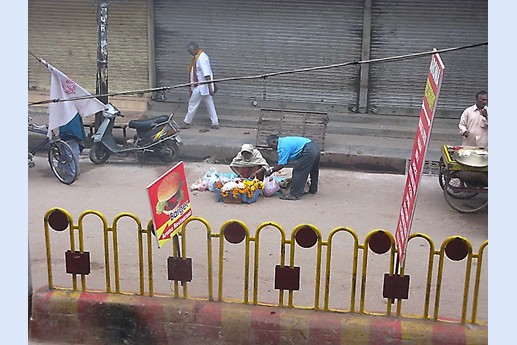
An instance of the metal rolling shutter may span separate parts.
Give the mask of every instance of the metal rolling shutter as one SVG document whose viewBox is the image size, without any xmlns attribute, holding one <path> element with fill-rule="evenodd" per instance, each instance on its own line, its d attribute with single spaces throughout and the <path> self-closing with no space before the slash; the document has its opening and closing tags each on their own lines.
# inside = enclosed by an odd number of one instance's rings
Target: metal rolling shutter
<svg viewBox="0 0 517 345">
<path fill-rule="evenodd" d="M 110 92 L 137 90 L 145 89 L 149 87 L 149 62 L 148 17 L 148 1 L 136 0 L 108 0 L 108 70 L 109 86 Z"/>
<path fill-rule="evenodd" d="M 187 66 L 191 59 L 186 50 L 189 41 L 197 41 L 210 57 L 215 78 L 255 75 L 278 71 L 352 61 L 360 58 L 363 10 L 363 0 L 344 1 L 306 0 L 275 1 L 271 0 L 230 0 L 176 1 L 156 0 L 155 5 L 156 70 L 157 86 L 169 86 L 188 82 Z M 359 70 L 357 66 L 302 73 L 256 80 L 236 81 L 221 83 L 218 95 L 227 99 L 249 99 L 343 105 L 356 104 Z M 188 93 L 185 89 L 175 89 L 166 94 L 168 100 L 186 100 Z"/>
<path fill-rule="evenodd" d="M 374 0 L 372 12 L 372 31 L 371 58 L 380 58 L 430 50 L 461 46 L 488 41 L 488 0 L 471 0 L 467 1 L 449 0 L 426 1 L 422 0 Z M 424 92 L 427 71 L 431 60 L 430 56 L 396 62 L 372 64 L 370 72 L 369 108 L 383 114 L 412 115 L 418 116 Z M 436 117 L 458 118 L 464 107 L 474 104 L 475 92 L 488 88 L 488 46 L 474 48 L 441 54 L 445 67 L 444 79 L 437 107 Z"/>
<path fill-rule="evenodd" d="M 29 0 L 28 5 L 28 47 L 35 55 L 45 60 L 60 70 L 92 93 L 95 92 L 96 76 L 97 35 L 96 8 L 91 1 L 72 0 L 64 2 L 58 1 Z M 28 72 L 29 90 L 45 90 L 50 88 L 50 72 L 29 54 L 28 59 Z"/>
<path fill-rule="evenodd" d="M 96 91 L 97 51 L 98 42 L 97 31 L 97 6 L 95 2 L 82 0 L 54 1 L 30 0 L 28 6 L 28 48 L 36 55 L 46 60 L 92 93 Z M 148 41 L 147 22 L 148 18 L 147 1 L 135 0 L 113 0 L 108 2 L 108 80 L 110 92 L 148 88 Z M 50 88 L 50 72 L 29 54 L 29 90 L 45 90 Z"/>
</svg>

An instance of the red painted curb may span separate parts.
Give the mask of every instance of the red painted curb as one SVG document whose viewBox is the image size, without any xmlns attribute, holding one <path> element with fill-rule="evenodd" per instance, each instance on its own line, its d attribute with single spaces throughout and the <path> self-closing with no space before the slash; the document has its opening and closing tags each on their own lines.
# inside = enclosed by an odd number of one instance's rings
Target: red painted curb
<svg viewBox="0 0 517 345">
<path fill-rule="evenodd" d="M 440 345 L 460 345 L 467 344 L 465 329 L 463 326 L 455 324 L 449 324 L 437 323 L 433 329 L 433 344 Z"/>
<path fill-rule="evenodd" d="M 192 317 L 191 330 L 196 336 L 207 340 L 207 341 L 220 339 L 222 335 L 221 308 L 221 304 L 217 303 L 210 303 L 196 302 L 193 307 L 192 312 Z"/>
<path fill-rule="evenodd" d="M 270 345 L 281 344 L 281 321 L 280 317 L 281 311 L 272 308 L 262 307 L 256 307 L 251 310 L 251 319 L 249 325 L 251 332 L 251 344 L 257 344 Z"/>
<path fill-rule="evenodd" d="M 336 318 L 331 314 L 323 313 L 314 316 L 310 318 L 309 325 L 309 341 L 316 344 L 339 344 L 341 341 L 341 333 L 342 323 L 340 318 Z"/>
<path fill-rule="evenodd" d="M 33 309 L 30 324 L 30 338 L 47 342 L 58 342 L 94 345 L 127 343 L 153 345 L 173 344 L 204 345 L 211 343 L 225 345 L 279 345 L 296 343 L 300 345 L 347 344 L 364 345 L 379 344 L 480 345 L 488 344 L 488 326 L 483 326 L 400 318 L 336 313 L 319 311 L 190 300 L 168 297 L 154 297 L 85 292 L 50 291 L 43 288 L 33 293 Z"/>
<path fill-rule="evenodd" d="M 376 318 L 372 318 L 370 322 L 370 336 L 369 343 L 372 345 L 380 344 L 384 344 L 403 345 L 402 334 L 401 320 L 397 319 L 392 319 L 386 318 L 380 319 Z"/>
</svg>

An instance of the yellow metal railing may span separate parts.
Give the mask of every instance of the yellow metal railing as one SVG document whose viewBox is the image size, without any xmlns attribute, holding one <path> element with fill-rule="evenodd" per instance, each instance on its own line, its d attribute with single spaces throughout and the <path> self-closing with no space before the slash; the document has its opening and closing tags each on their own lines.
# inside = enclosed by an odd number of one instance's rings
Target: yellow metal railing
<svg viewBox="0 0 517 345">
<path fill-rule="evenodd" d="M 444 276 L 444 266 L 446 262 L 462 262 L 465 266 L 464 279 L 454 275 L 453 280 L 462 279 L 463 292 L 461 303 L 461 314 L 454 319 L 462 323 L 487 323 L 477 319 L 483 272 L 483 257 L 489 240 L 483 242 L 477 253 L 473 252 L 472 246 L 467 239 L 457 236 L 447 238 L 437 250 L 431 238 L 425 234 L 417 233 L 409 235 L 408 249 L 414 239 L 423 239 L 428 246 L 421 255 L 423 245 L 419 245 L 419 260 L 423 258 L 427 261 L 425 276 L 425 289 L 422 314 L 403 315 L 404 298 L 387 299 L 385 312 L 366 311 L 368 271 L 372 255 L 388 255 L 387 274 L 396 275 L 396 252 L 394 236 L 386 230 L 376 229 L 367 234 L 362 245 L 355 231 L 346 227 L 334 228 L 325 240 L 319 229 L 309 224 L 301 224 L 294 228 L 289 238 L 282 226 L 273 222 L 261 223 L 253 234 L 243 221 L 229 220 L 221 226 L 219 233 L 214 233 L 209 223 L 203 218 L 191 217 L 182 226 L 177 238 L 171 241 L 172 258 L 188 259 L 188 242 L 206 246 L 207 288 L 205 297 L 194 297 L 189 295 L 188 286 L 197 282 L 173 280 L 171 284 L 172 296 L 178 298 L 215 300 L 257 305 L 274 305 L 280 307 L 366 314 L 405 316 L 426 319 L 439 320 Z M 85 246 L 86 218 L 96 217 L 101 221 L 102 231 L 105 283 L 104 292 L 119 294 L 134 294 L 154 296 L 156 258 L 152 248 L 155 244 L 153 225 L 150 220 L 144 228 L 138 217 L 129 213 L 123 213 L 116 216 L 110 225 L 102 213 L 92 210 L 83 212 L 75 224 L 72 216 L 65 209 L 53 208 L 44 215 L 44 223 L 49 287 L 55 289 L 70 289 L 74 291 L 87 291 L 86 281 L 90 268 Z M 265 231 L 275 231 L 280 235 L 279 246 L 279 259 L 275 272 L 275 288 L 278 292 L 278 303 L 273 304 L 259 301 L 259 289 L 264 287 L 260 285 L 261 241 Z M 344 262 L 350 270 L 349 283 L 349 308 L 331 308 L 330 303 L 332 281 L 337 278 L 331 274 L 332 260 L 336 245 L 343 242 L 337 235 L 346 235 L 351 243 L 352 261 Z M 120 291 L 120 235 L 121 221 L 131 221 L 137 246 L 138 262 L 139 291 Z M 244 251 L 242 261 L 244 268 L 242 301 L 225 298 L 224 281 L 226 265 L 225 249 L 227 245 L 243 245 Z M 69 231 L 69 241 L 67 271 L 71 276 L 71 287 L 55 286 L 53 279 L 52 229 L 56 232 Z M 294 304 L 294 295 L 297 290 L 311 291 L 309 286 L 300 284 L 300 269 L 296 261 L 298 250 L 314 248 L 315 253 L 313 259 L 315 263 L 313 271 L 304 267 L 304 274 L 314 275 L 313 302 L 309 307 Z M 189 236 L 190 229 L 195 226 L 204 228 L 205 234 L 202 238 Z M 86 230 L 90 236 L 99 228 Z M 404 275 L 407 267 L 403 267 L 399 274 Z M 128 237 L 126 224 L 123 236 Z M 472 278 L 473 266 L 477 266 Z M 165 280 L 160 273 L 160 281 Z M 434 304 L 432 298 L 434 292 Z"/>
</svg>

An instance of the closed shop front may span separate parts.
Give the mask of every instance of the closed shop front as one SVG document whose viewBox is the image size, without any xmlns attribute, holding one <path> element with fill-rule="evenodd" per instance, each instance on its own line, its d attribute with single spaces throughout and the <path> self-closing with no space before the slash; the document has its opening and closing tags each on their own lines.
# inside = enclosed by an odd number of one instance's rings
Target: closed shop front
<svg viewBox="0 0 517 345">
<path fill-rule="evenodd" d="M 28 0 L 28 49 L 35 55 L 49 62 L 89 91 L 95 94 L 96 84 L 98 35 L 97 14 L 97 1 L 76 0 L 60 1 Z M 148 88 L 149 84 L 148 7 L 147 1 L 135 0 L 110 0 L 108 8 L 108 77 L 109 91 L 114 92 Z M 28 55 L 28 72 L 29 90 L 40 91 L 48 90 L 50 86 L 50 72 L 33 57 Z"/>
<path fill-rule="evenodd" d="M 469 45 L 488 41 L 488 0 L 438 0 L 434 1 L 416 0 L 373 0 L 371 55 L 372 59 L 440 49 Z M 384 114 L 411 115 L 418 116 L 422 102 L 427 72 L 431 60 L 430 55 L 410 60 L 371 64 L 368 100 L 369 110 Z M 476 91 L 488 88 L 488 46 L 482 46 L 440 54 L 445 66 L 445 71 L 436 116 L 458 118 L 464 108 L 474 104 Z"/>
<path fill-rule="evenodd" d="M 188 82 L 187 66 L 192 57 L 186 51 L 187 42 L 196 41 L 210 56 L 215 78 L 257 75 L 266 73 L 352 61 L 360 58 L 362 36 L 363 0 L 336 1 L 316 0 L 287 0 L 283 1 L 265 0 L 205 0 L 195 1 L 181 0 L 175 1 L 155 0 L 155 13 L 156 79 L 158 87 L 174 85 Z M 319 105 L 348 105 L 357 103 L 357 87 L 359 79 L 359 66 L 349 66 L 341 68 L 285 75 L 270 78 L 227 82 L 220 83 L 218 98 L 227 102 L 255 99 L 261 101 L 288 102 L 287 108 L 297 107 L 296 103 Z M 188 88 L 169 90 L 165 96 L 171 101 L 188 101 Z"/>
<path fill-rule="evenodd" d="M 185 50 L 190 41 L 196 41 L 210 56 L 215 79 L 262 75 L 266 73 L 355 61 L 367 57 L 375 59 L 478 43 L 488 41 L 487 0 L 439 0 L 430 2 L 422 0 L 298 0 L 275 1 L 271 0 L 174 0 L 110 0 L 108 14 L 108 79 L 110 92 L 141 90 L 150 87 L 166 87 L 188 82 L 187 67 L 192 57 Z M 365 108 L 366 112 L 381 114 L 419 116 L 430 55 L 409 60 L 372 63 L 367 74 L 357 65 L 247 80 L 219 83 L 218 104 L 247 104 L 251 100 L 258 100 L 261 107 L 347 112 L 351 109 Z M 91 92 L 95 91 L 97 67 L 97 2 L 81 0 L 30 0 L 28 4 L 29 50 L 57 67 Z M 440 54 L 446 66 L 437 112 L 438 117 L 457 118 L 460 110 L 473 103 L 476 91 L 488 88 L 488 46 L 473 48 Z M 50 83 L 50 73 L 28 54 L 29 90 L 48 90 Z M 184 103 L 188 101 L 188 89 L 184 86 L 161 93 L 155 99 Z M 363 30 L 363 18 L 372 24 Z"/>
</svg>

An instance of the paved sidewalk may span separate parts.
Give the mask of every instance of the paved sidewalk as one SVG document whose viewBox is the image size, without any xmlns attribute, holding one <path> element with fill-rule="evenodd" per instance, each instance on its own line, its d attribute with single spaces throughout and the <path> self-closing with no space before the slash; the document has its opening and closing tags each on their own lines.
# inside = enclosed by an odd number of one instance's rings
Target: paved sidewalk
<svg viewBox="0 0 517 345">
<path fill-rule="evenodd" d="M 412 152 L 415 131 L 418 121 L 416 117 L 386 116 L 357 114 L 342 116 L 344 120 L 329 122 L 325 137 L 325 146 L 321 162 L 322 166 L 358 171 L 404 174 Z M 203 114 L 199 114 L 192 128 L 181 130 L 179 135 L 183 142 L 181 149 L 181 159 L 195 161 L 208 160 L 214 162 L 228 163 L 244 143 L 257 144 L 257 126 L 251 115 L 246 120 L 234 115 L 220 115 L 221 126 L 219 130 L 211 129 Z M 455 131 L 453 119 L 436 119 L 425 159 L 427 163 L 424 167 L 424 174 L 436 172 L 437 162 L 441 155 L 442 144 L 459 145 L 461 140 Z M 45 124 L 49 116 L 43 108 L 29 107 L 29 116 L 33 118 L 33 123 Z M 124 113 L 126 117 L 118 119 L 120 123 L 136 118 L 140 118 L 167 113 L 159 110 L 149 110 L 143 113 Z M 264 148 L 263 153 L 266 158 L 273 159 L 272 152 Z M 122 129 L 114 129 L 116 137 L 122 138 Z M 131 138 L 135 132 L 128 128 L 126 137 Z M 181 110 L 175 118 L 178 123 L 182 122 Z"/>
<path fill-rule="evenodd" d="M 405 173 L 406 160 L 411 158 L 413 143 L 414 138 L 396 138 L 326 133 L 325 148 L 323 152 L 322 165 L 356 171 Z M 180 130 L 180 136 L 184 143 L 182 150 L 184 159 L 210 159 L 215 161 L 228 162 L 236 153 L 243 143 L 256 144 L 257 128 L 222 127 L 218 130 L 211 129 L 207 132 L 198 132 L 203 126 L 196 126 L 189 129 Z M 438 161 L 441 155 L 441 147 L 445 142 L 441 140 L 435 140 L 431 139 L 426 157 L 427 161 Z"/>
</svg>

